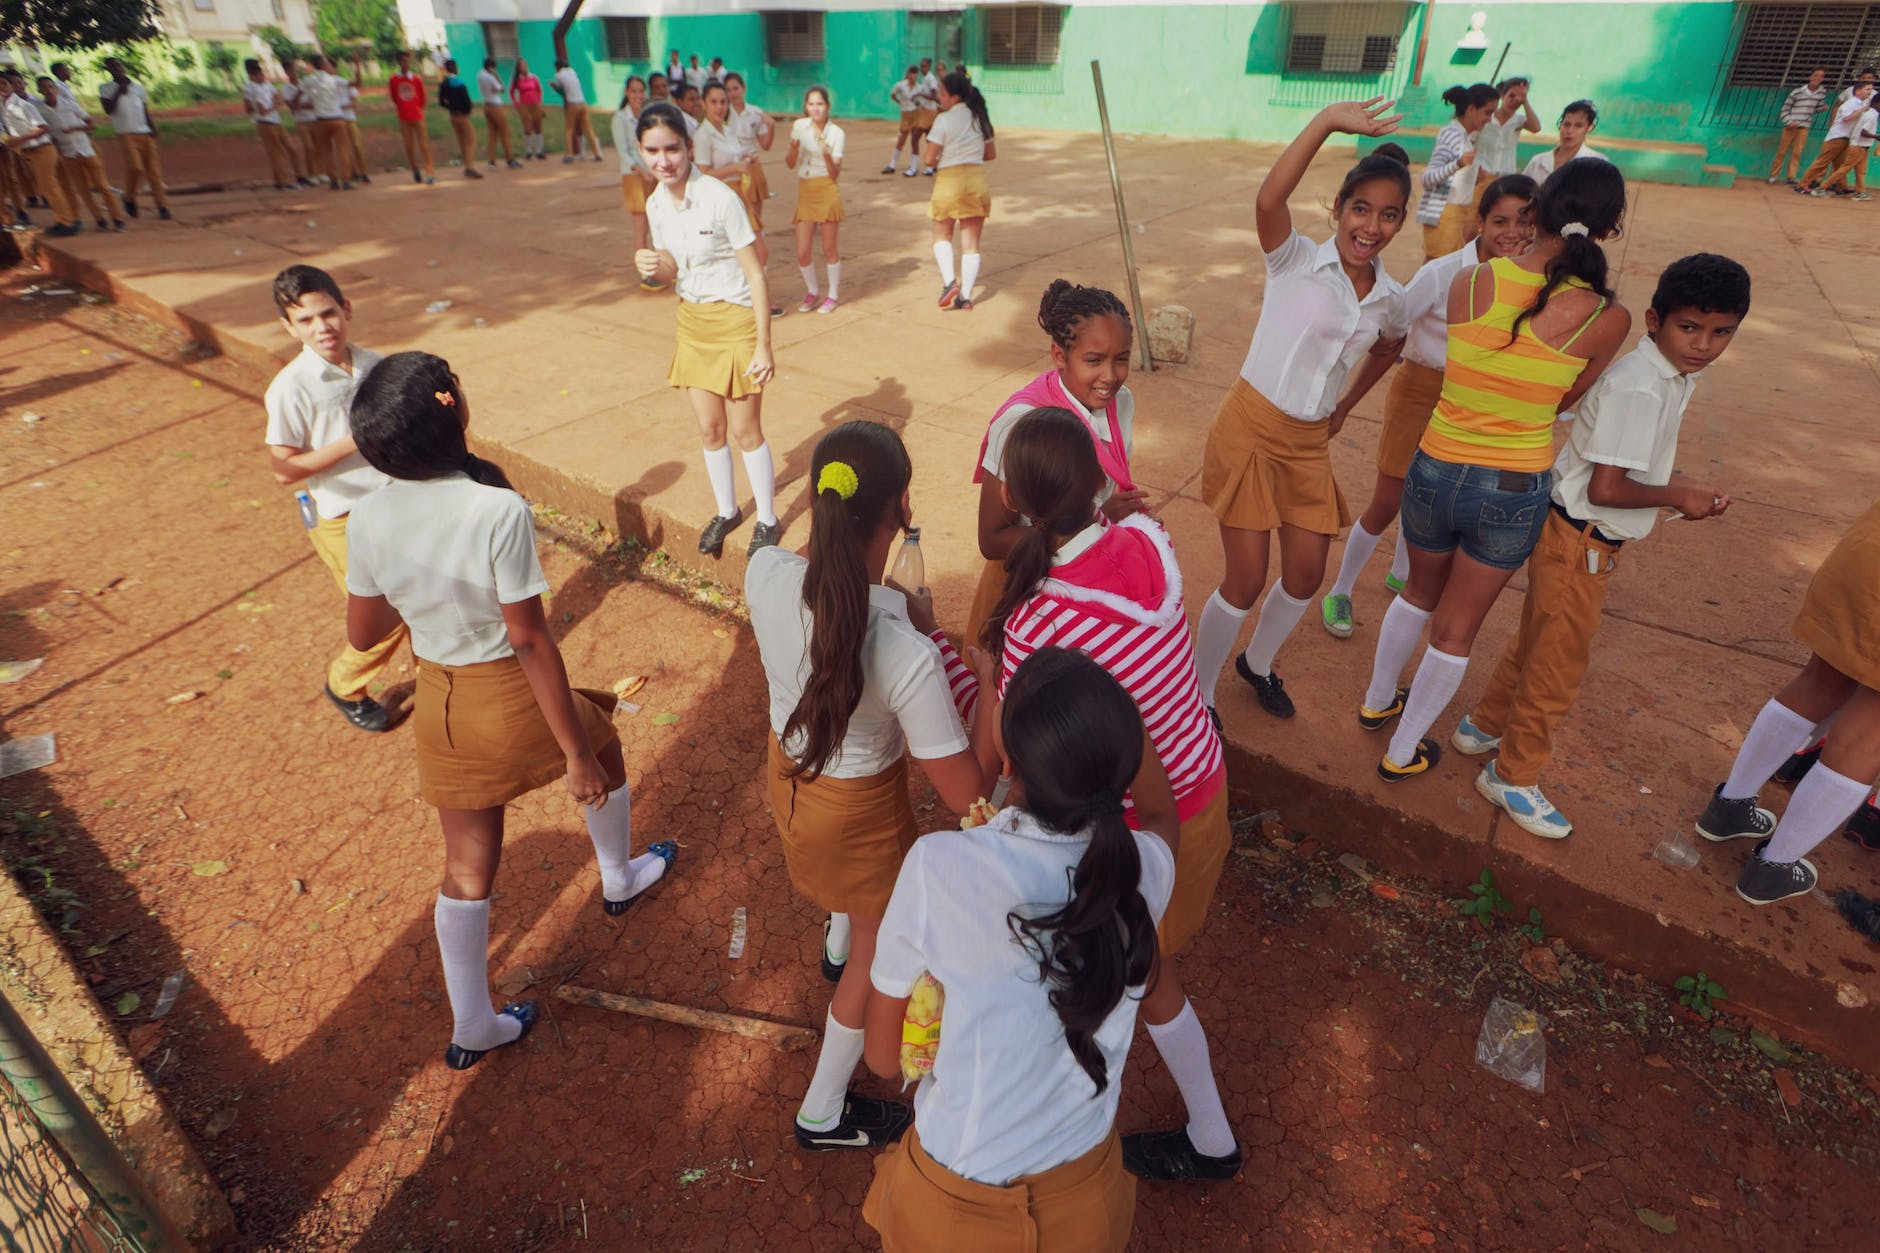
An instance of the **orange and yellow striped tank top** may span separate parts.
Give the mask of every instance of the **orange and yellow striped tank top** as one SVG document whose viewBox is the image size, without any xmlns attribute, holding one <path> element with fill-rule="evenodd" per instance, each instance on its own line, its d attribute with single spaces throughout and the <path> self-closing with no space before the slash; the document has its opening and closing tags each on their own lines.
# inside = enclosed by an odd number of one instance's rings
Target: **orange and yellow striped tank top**
<svg viewBox="0 0 1880 1253">
<path fill-rule="evenodd" d="M 1552 431 L 1560 401 L 1589 362 L 1544 343 L 1525 322 L 1511 343 L 1510 330 L 1518 316 L 1536 302 L 1545 283 L 1544 275 L 1531 273 L 1507 258 L 1495 258 L 1488 263 L 1495 284 L 1491 307 L 1468 322 L 1449 327 L 1443 390 L 1419 447 L 1430 456 L 1446 462 L 1538 473 L 1553 465 Z M 1566 343 L 1569 347 L 1592 323 L 1607 304 L 1603 299 L 1594 313 Z M 1586 286 L 1582 281 L 1570 278 L 1569 285 Z"/>
</svg>

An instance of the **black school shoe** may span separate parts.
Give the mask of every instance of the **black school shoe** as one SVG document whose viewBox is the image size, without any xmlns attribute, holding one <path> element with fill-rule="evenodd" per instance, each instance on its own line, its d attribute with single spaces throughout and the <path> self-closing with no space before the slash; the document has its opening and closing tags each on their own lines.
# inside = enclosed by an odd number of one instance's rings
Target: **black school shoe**
<svg viewBox="0 0 1880 1253">
<path fill-rule="evenodd" d="M 703 555 L 717 556 L 721 554 L 725 538 L 742 520 L 741 508 L 730 515 L 715 515 L 702 530 L 698 544 L 698 551 Z"/>
<path fill-rule="evenodd" d="M 1714 792 L 1705 810 L 1695 823 L 1695 832 L 1709 842 L 1721 842 L 1742 838 L 1764 839 L 1773 833 L 1777 821 L 1774 814 L 1758 806 L 1756 797 L 1729 799 L 1721 797 L 1721 783 Z"/>
<path fill-rule="evenodd" d="M 1880 851 L 1880 809 L 1869 797 L 1849 820 L 1844 829 L 1846 836 L 1868 851 Z"/>
<path fill-rule="evenodd" d="M 822 977 L 832 984 L 839 983 L 846 968 L 846 961 L 839 963 L 832 961 L 828 954 L 828 939 L 832 924 L 832 919 L 825 919 L 823 926 L 823 944 L 820 955 L 820 969 Z"/>
<path fill-rule="evenodd" d="M 1740 875 L 1735 889 L 1741 899 L 1754 905 L 1771 904 L 1792 896 L 1805 895 L 1814 890 L 1818 880 L 1818 871 L 1806 858 L 1786 863 L 1766 861 L 1760 856 L 1770 841 L 1766 839 L 1759 842 Z"/>
<path fill-rule="evenodd" d="M 1261 707 L 1272 716 L 1283 719 L 1289 719 L 1295 716 L 1295 707 L 1290 697 L 1285 693 L 1283 682 L 1275 672 L 1263 677 L 1253 673 L 1242 652 L 1236 656 L 1235 663 L 1236 670 L 1240 677 L 1252 687 Z"/>
<path fill-rule="evenodd" d="M 325 696 L 334 704 L 351 724 L 362 730 L 376 733 L 388 731 L 392 725 L 392 719 L 388 711 L 368 694 L 355 701 L 348 701 L 339 697 L 330 687 L 323 687 Z"/>
<path fill-rule="evenodd" d="M 496 1048 L 508 1047 L 526 1038 L 539 1016 L 539 1003 L 531 1000 L 508 1003 L 498 1015 L 516 1018 L 521 1024 L 521 1030 L 515 1040 Z M 494 1049 L 469 1050 L 452 1043 L 447 1048 L 444 1059 L 448 1068 L 459 1071 L 469 1069 Z"/>
<path fill-rule="evenodd" d="M 1819 741 L 1809 748 L 1794 754 L 1778 769 L 1773 777 L 1774 781 L 1784 786 L 1793 788 L 1800 782 L 1819 760 L 1825 744 L 1824 740 Z"/>
<path fill-rule="evenodd" d="M 1203 1155 L 1196 1150 L 1184 1127 L 1169 1131 L 1136 1133 L 1122 1137 L 1122 1149 L 1125 1168 L 1132 1174 L 1145 1179 L 1174 1182 L 1207 1182 L 1231 1180 L 1241 1170 L 1243 1157 L 1238 1143 L 1230 1154 L 1218 1157 Z"/>
<path fill-rule="evenodd" d="M 877 1148 L 897 1140 L 912 1121 L 912 1111 L 906 1104 L 863 1096 L 851 1091 L 846 1095 L 841 1118 L 835 1126 L 819 1131 L 806 1128 L 799 1123 L 793 1123 L 797 1145 L 804 1150 L 820 1152 L 852 1148 Z"/>
<path fill-rule="evenodd" d="M 1432 739 L 1425 737 L 1418 742 L 1416 753 L 1410 763 L 1399 765 L 1393 762 L 1387 753 L 1378 761 L 1377 774 L 1385 783 L 1397 783 L 1427 773 L 1441 761 L 1441 747 Z"/>
</svg>

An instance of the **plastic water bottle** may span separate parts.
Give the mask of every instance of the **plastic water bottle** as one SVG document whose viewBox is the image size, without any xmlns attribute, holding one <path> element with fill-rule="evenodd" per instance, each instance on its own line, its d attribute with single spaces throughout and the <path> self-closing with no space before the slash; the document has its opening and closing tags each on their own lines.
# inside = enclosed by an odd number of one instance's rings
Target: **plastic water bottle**
<svg viewBox="0 0 1880 1253">
<path fill-rule="evenodd" d="M 920 546 L 920 527 L 909 527 L 890 570 L 889 577 L 893 582 L 910 592 L 917 592 L 925 587 L 924 562 Z"/>
<path fill-rule="evenodd" d="M 295 493 L 295 497 L 303 527 L 307 529 L 312 529 L 317 525 L 319 518 L 317 510 L 309 493 L 303 489 Z"/>
</svg>

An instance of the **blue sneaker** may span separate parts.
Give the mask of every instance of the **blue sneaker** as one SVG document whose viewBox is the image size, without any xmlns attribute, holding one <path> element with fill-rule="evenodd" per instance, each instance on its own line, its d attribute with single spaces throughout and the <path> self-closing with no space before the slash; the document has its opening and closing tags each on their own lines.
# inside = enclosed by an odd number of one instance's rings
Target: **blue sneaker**
<svg viewBox="0 0 1880 1253">
<path fill-rule="evenodd" d="M 1563 839 L 1572 833 L 1572 825 L 1543 794 L 1538 787 L 1517 786 L 1501 780 L 1495 772 L 1495 763 L 1491 760 L 1476 778 L 1476 789 L 1488 800 L 1506 813 L 1522 829 L 1540 838 Z"/>
<path fill-rule="evenodd" d="M 1500 744 L 1500 737 L 1489 735 L 1473 722 L 1471 716 L 1463 716 L 1451 739 L 1452 745 L 1464 755 L 1479 756 L 1494 752 Z"/>
</svg>

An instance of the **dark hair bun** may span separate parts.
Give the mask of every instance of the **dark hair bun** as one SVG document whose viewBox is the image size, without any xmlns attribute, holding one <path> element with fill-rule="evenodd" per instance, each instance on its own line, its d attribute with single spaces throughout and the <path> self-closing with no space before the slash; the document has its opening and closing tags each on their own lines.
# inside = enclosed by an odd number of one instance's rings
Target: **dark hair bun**
<svg viewBox="0 0 1880 1253">
<path fill-rule="evenodd" d="M 1388 141 L 1377 146 L 1370 155 L 1390 158 L 1402 164 L 1407 168 L 1410 164 L 1409 153 L 1397 143 Z"/>
<path fill-rule="evenodd" d="M 1446 103 L 1459 108 L 1465 104 L 1469 97 L 1469 89 L 1462 85 L 1455 85 L 1443 92 L 1441 98 Z"/>
</svg>

